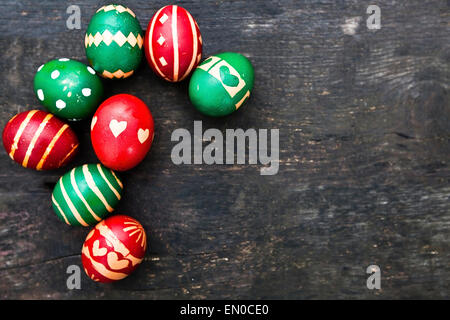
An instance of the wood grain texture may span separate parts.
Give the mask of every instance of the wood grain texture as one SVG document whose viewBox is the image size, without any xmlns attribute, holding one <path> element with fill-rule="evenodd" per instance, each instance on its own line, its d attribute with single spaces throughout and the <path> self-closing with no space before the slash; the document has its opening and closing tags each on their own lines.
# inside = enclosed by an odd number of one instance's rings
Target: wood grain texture
<svg viewBox="0 0 450 320">
<path fill-rule="evenodd" d="M 223 51 L 238 51 L 250 58 L 255 68 L 255 89 L 249 102 L 236 113 L 223 119 L 212 119 L 202 116 L 190 105 L 187 94 L 187 82 L 171 84 L 159 79 L 144 62 L 137 74 L 127 80 L 107 83 L 106 96 L 126 92 L 136 95 L 149 105 L 155 120 L 155 140 L 150 154 L 138 167 L 121 175 L 126 191 L 117 211 L 139 219 L 148 232 L 150 249 L 141 267 L 129 278 L 111 285 L 97 285 L 82 274 L 82 290 L 68 290 L 66 268 L 73 263 L 81 266 L 80 250 L 88 229 L 64 226 L 52 211 L 50 197 L 54 183 L 68 168 L 50 172 L 36 172 L 24 169 L 10 160 L 5 152 L 0 152 L 0 299 L 33 298 L 220 299 L 262 298 L 266 299 L 371 298 L 450 298 L 450 167 L 450 105 L 449 101 L 450 49 L 450 8 L 448 0 L 380 1 L 382 29 L 376 31 L 366 29 L 366 7 L 374 1 L 192 1 L 179 1 L 197 19 L 204 41 L 204 56 Z M 0 3 L 0 69 L 0 127 L 17 112 L 39 107 L 32 85 L 35 70 L 43 63 L 54 58 L 67 57 L 86 62 L 83 43 L 85 29 L 95 10 L 107 2 L 78 0 L 82 13 L 82 30 L 68 30 L 66 9 L 71 3 L 64 1 L 6 1 Z M 171 133 L 177 128 L 193 129 L 193 120 L 203 120 L 203 129 L 268 128 L 280 129 L 280 170 L 276 176 L 259 176 L 259 165 L 174 165 L 171 161 Z M 82 143 L 74 165 L 97 161 L 89 140 L 89 125 L 87 121 L 73 125 Z M 164 1 L 130 1 L 125 2 L 137 15 L 143 28 Z M 382 273 L 381 291 L 371 291 L 366 288 L 366 267 L 372 264 L 380 265 Z M 349 18 L 360 19 L 354 35 L 343 34 L 343 26 Z"/>
</svg>

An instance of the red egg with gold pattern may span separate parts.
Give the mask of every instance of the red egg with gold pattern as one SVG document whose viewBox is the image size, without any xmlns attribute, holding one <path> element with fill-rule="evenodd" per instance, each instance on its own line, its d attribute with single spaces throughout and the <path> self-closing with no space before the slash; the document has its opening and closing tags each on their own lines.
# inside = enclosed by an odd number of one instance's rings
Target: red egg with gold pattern
<svg viewBox="0 0 450 320">
<path fill-rule="evenodd" d="M 202 54 L 202 40 L 199 28 L 197 23 L 190 13 L 185 9 L 176 5 L 170 5 L 162 8 L 153 16 L 148 25 L 144 43 L 145 52 L 148 63 L 155 73 L 164 79 L 171 82 L 176 82 L 184 80 L 198 64 L 200 62 Z"/>
<path fill-rule="evenodd" d="M 111 97 L 103 102 L 97 110 L 92 119 L 91 126 L 91 139 L 94 150 L 99 160 L 107 167 L 113 170 L 120 171 L 128 170 L 134 167 L 142 161 L 150 149 L 154 136 L 154 122 L 150 111 L 145 103 L 137 97 L 127 94 L 120 94 Z"/>
<path fill-rule="evenodd" d="M 10 158 L 24 167 L 39 170 L 48 170 L 60 168 L 72 160 L 78 149 L 79 142 L 76 135 L 67 124 L 60 120 L 50 113 L 38 110 L 30 110 L 18 114 L 11 118 L 4 128 L 2 137 L 4 147 Z"/>
<path fill-rule="evenodd" d="M 125 215 L 116 215 L 99 222 L 89 233 L 82 247 L 82 262 L 85 272 L 93 281 L 105 283 L 121 280 L 131 274 L 138 266 L 142 261 L 145 255 L 147 243 L 146 234 L 142 226 L 137 220 Z"/>
</svg>

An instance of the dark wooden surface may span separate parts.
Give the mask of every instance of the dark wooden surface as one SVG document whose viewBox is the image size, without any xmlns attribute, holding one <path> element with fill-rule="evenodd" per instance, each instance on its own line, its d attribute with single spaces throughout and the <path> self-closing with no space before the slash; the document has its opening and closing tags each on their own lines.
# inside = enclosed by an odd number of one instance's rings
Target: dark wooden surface
<svg viewBox="0 0 450 320">
<path fill-rule="evenodd" d="M 450 298 L 450 261 L 449 244 L 450 222 L 450 105 L 449 101 L 450 5 L 448 1 L 358 1 L 303 1 L 179 1 L 197 18 L 204 41 L 204 56 L 223 51 L 240 51 L 252 60 L 256 74 L 255 90 L 249 103 L 233 115 L 222 119 L 209 119 L 195 111 L 187 98 L 187 82 L 176 85 L 159 80 L 144 62 L 138 73 L 127 81 L 107 83 L 107 96 L 124 92 L 137 95 L 149 105 L 155 119 L 156 137 L 150 155 L 135 169 L 123 174 L 125 194 L 117 212 L 131 215 L 141 221 L 148 232 L 150 249 L 144 262 L 132 276 L 116 284 L 98 285 L 82 275 L 81 290 L 68 290 L 66 268 L 72 264 L 81 266 L 80 249 L 88 229 L 67 226 L 58 221 L 51 208 L 50 196 L 54 183 L 68 168 L 52 172 L 36 172 L 24 169 L 10 160 L 5 152 L 0 152 L 0 299 L 23 298 L 143 298 L 152 299 L 255 298 L 294 299 L 339 298 Z M 33 76 L 38 66 L 52 58 L 67 57 L 86 62 L 84 51 L 84 32 L 91 16 L 105 1 L 4 1 L 0 5 L 0 124 L 2 128 L 15 113 L 40 106 L 32 91 Z M 174 165 L 171 161 L 171 133 L 177 128 L 193 129 L 193 120 L 202 120 L 204 129 L 267 128 L 280 129 L 280 170 L 276 176 L 259 176 L 259 165 Z M 144 29 L 157 9 L 168 2 L 140 0 L 123 2 L 135 11 Z M 74 125 L 83 144 L 74 165 L 97 161 L 89 140 L 89 122 Z M 366 267 L 372 264 L 380 265 L 382 273 L 381 291 L 366 289 Z M 370 3 L 381 6 L 381 31 L 368 30 L 366 8 Z M 81 30 L 68 30 L 66 8 L 71 4 L 79 4 L 82 16 Z M 346 19 L 361 17 L 354 36 L 343 33 Z"/>
</svg>

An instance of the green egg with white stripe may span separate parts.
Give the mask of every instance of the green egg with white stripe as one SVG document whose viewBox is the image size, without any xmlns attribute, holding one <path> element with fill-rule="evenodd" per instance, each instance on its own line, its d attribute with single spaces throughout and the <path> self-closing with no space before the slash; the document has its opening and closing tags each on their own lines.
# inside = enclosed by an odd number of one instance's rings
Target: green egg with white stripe
<svg viewBox="0 0 450 320">
<path fill-rule="evenodd" d="M 121 181 L 113 171 L 100 164 L 86 164 L 75 168 L 63 175 L 59 180 L 54 188 L 52 195 L 52 202 L 54 211 L 61 220 L 70 225 L 83 226 L 89 226 L 94 225 L 105 218 L 108 214 L 112 212 L 119 202 L 122 195 L 123 185 Z"/>
</svg>

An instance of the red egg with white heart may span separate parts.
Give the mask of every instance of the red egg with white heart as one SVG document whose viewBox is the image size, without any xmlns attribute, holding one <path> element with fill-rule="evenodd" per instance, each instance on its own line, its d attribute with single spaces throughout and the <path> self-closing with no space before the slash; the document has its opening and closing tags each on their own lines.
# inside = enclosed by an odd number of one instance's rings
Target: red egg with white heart
<svg viewBox="0 0 450 320">
<path fill-rule="evenodd" d="M 112 170 L 121 171 L 129 170 L 139 164 L 150 150 L 154 136 L 154 123 L 152 115 L 146 104 L 141 100 L 133 95 L 125 94 L 120 94 L 111 97 L 104 101 L 99 107 L 93 117 L 91 123 L 91 141 L 95 152 L 101 163 Z"/>
<path fill-rule="evenodd" d="M 144 43 L 144 47 L 147 60 L 151 68 L 157 75 L 170 82 L 176 82 L 184 80 L 199 63 L 202 55 L 202 39 L 197 22 L 187 10 L 177 5 L 169 5 L 162 8 L 153 16 L 148 25 Z"/>
<path fill-rule="evenodd" d="M 50 113 L 38 110 L 30 110 L 18 114 L 9 120 L 4 129 L 2 135 L 4 147 L 10 158 L 24 167 L 39 170 L 47 170 L 56 169 L 63 166 L 72 160 L 78 149 L 79 143 L 76 135 L 68 125 Z"/>
<path fill-rule="evenodd" d="M 115 215 L 99 222 L 89 233 L 82 247 L 82 264 L 87 275 L 94 281 L 105 283 L 117 281 L 123 279 L 132 273 L 142 261 L 145 255 L 147 243 L 146 233 L 143 227 L 137 220 L 125 215 Z"/>
</svg>

